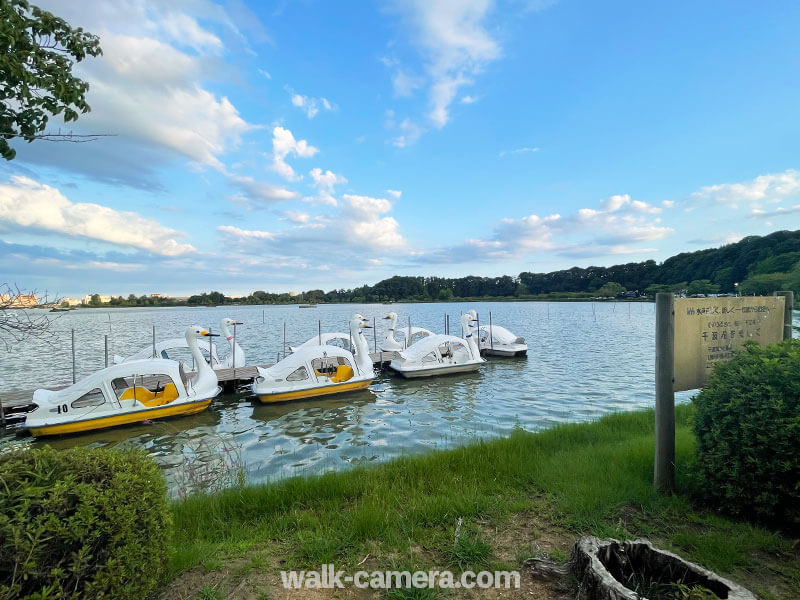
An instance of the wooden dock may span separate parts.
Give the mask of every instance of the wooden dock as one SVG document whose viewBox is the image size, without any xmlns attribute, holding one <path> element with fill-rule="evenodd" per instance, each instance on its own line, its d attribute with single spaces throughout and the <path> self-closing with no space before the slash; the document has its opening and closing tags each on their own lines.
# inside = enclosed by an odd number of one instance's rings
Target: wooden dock
<svg viewBox="0 0 800 600">
<path fill-rule="evenodd" d="M 32 399 L 34 389 L 0 392 L 0 428 L 17 428 L 24 420 L 25 414 L 33 408 Z M 235 392 L 239 386 L 251 383 L 258 374 L 258 367 L 267 368 L 273 365 L 252 365 L 235 368 L 226 368 L 215 370 L 218 380 L 224 391 L 228 393 Z M 397 352 L 379 352 L 369 353 L 374 365 L 381 365 L 390 361 L 397 357 Z M 49 389 L 55 390 L 67 387 L 72 384 L 63 384 L 52 386 L 45 386 Z"/>
</svg>

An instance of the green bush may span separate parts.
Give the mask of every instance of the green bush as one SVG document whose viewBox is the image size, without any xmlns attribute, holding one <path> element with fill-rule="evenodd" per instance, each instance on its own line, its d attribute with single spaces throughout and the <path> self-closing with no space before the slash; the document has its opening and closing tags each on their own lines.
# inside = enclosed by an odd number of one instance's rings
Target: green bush
<svg viewBox="0 0 800 600">
<path fill-rule="evenodd" d="M 696 409 L 695 431 L 698 443 L 695 469 L 697 493 L 706 501 L 728 513 L 793 528 L 800 526 L 800 340 L 789 340 L 763 348 L 750 342 L 728 362 L 716 365 L 714 372 L 705 387 L 694 399 Z"/>
<path fill-rule="evenodd" d="M 19 449 L 0 455 L 0 599 L 44 600 L 90 598 L 121 600 L 146 598 L 160 582 L 166 563 L 170 524 L 164 480 L 157 465 L 141 451 L 94 449 L 55 450 L 48 447 L 40 449 Z"/>
</svg>

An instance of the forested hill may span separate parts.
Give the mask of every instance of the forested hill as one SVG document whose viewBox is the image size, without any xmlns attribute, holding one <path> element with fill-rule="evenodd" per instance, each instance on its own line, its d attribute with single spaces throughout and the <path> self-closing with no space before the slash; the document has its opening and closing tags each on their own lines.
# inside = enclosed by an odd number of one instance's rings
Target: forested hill
<svg viewBox="0 0 800 600">
<path fill-rule="evenodd" d="M 751 236 L 723 247 L 678 254 L 659 264 L 652 260 L 605 267 L 574 268 L 547 273 L 522 272 L 517 276 L 481 277 L 471 276 L 455 278 L 395 276 L 371 286 L 330 291 L 312 290 L 294 297 L 289 302 L 373 302 L 411 300 L 445 300 L 453 298 L 500 297 L 519 297 L 549 295 L 614 296 L 625 290 L 645 294 L 652 294 L 658 291 L 686 291 L 690 293 L 720 293 L 769 294 L 776 290 L 793 290 L 800 293 L 800 230 L 794 231 L 779 231 L 766 236 Z M 247 301 L 285 302 L 289 295 L 255 292 Z"/>
</svg>

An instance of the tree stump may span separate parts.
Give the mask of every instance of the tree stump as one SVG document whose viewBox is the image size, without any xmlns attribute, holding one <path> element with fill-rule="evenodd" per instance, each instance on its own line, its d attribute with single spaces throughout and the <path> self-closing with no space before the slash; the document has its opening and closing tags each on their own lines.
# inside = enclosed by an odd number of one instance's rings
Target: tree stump
<svg viewBox="0 0 800 600">
<path fill-rule="evenodd" d="M 568 565 L 559 565 L 550 561 L 530 558 L 524 565 L 532 570 L 533 577 L 549 579 L 566 576 L 571 572 L 579 583 L 579 597 L 585 600 L 647 600 L 648 594 L 657 594 L 664 598 L 670 591 L 678 597 L 694 592 L 692 597 L 703 598 L 703 592 L 707 590 L 723 600 L 757 600 L 756 596 L 744 588 L 696 564 L 685 560 L 673 553 L 656 548 L 646 539 L 620 542 L 614 539 L 602 539 L 590 536 L 580 538 L 575 545 Z"/>
</svg>

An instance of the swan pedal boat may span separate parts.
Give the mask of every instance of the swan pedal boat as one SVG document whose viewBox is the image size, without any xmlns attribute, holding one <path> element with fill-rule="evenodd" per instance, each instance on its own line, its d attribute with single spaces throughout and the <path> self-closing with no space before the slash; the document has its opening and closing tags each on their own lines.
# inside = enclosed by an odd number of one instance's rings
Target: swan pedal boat
<svg viewBox="0 0 800 600">
<path fill-rule="evenodd" d="M 523 338 L 517 336 L 507 329 L 498 325 L 487 326 L 481 325 L 479 329 L 479 338 L 480 348 L 483 354 L 505 357 L 521 357 L 527 355 L 528 347 Z"/>
<path fill-rule="evenodd" d="M 372 361 L 369 355 L 368 344 L 363 335 L 362 329 L 370 327 L 361 315 L 355 315 L 350 322 L 351 335 L 356 349 L 355 355 L 345 349 L 330 345 L 311 345 L 299 347 L 290 355 L 269 368 L 258 367 L 258 375 L 251 387 L 251 392 L 263 403 L 282 402 L 366 389 L 374 379 L 374 373 Z"/>
<path fill-rule="evenodd" d="M 426 337 L 399 353 L 399 357 L 388 364 L 391 369 L 406 378 L 416 378 L 477 371 L 485 361 L 480 354 L 473 332 L 472 324 L 475 320 L 467 313 L 461 316 L 462 327 L 467 334 L 464 338 L 448 335 L 433 335 Z"/>
<path fill-rule="evenodd" d="M 383 352 L 402 351 L 409 347 L 418 341 L 428 336 L 435 335 L 429 330 L 418 327 L 405 327 L 397 328 L 398 316 L 396 312 L 390 312 L 383 320 L 390 320 L 389 327 L 385 339 L 381 342 L 380 349 Z M 395 337 L 395 331 L 401 332 L 405 338 L 399 342 Z"/>
<path fill-rule="evenodd" d="M 33 395 L 34 410 L 27 415 L 24 426 L 34 437 L 75 433 L 168 417 L 194 414 L 205 410 L 221 390 L 215 373 L 202 358 L 197 343 L 197 338 L 212 335 L 198 326 L 188 328 L 185 337 L 199 367 L 195 376 L 189 378 L 180 362 L 166 359 L 151 359 L 127 362 L 107 367 L 66 388 L 59 390 L 37 389 Z"/>
<path fill-rule="evenodd" d="M 224 360 L 219 358 L 217 343 L 212 343 L 208 345 L 204 344 L 201 350 L 210 353 L 211 365 L 214 370 L 236 367 L 240 368 L 246 366 L 245 352 L 237 342 L 235 342 L 229 328 L 235 325 L 242 325 L 243 323 L 235 321 L 229 318 L 223 318 L 220 322 L 220 328 L 223 335 L 230 345 L 230 352 Z M 155 356 L 169 360 L 175 360 L 176 350 L 189 349 L 189 344 L 184 337 L 177 337 L 157 342 L 155 346 Z M 120 364 L 137 360 L 149 359 L 154 357 L 153 346 L 149 345 L 127 357 L 116 355 L 113 358 L 115 364 Z M 235 356 L 235 366 L 233 363 Z"/>
</svg>

